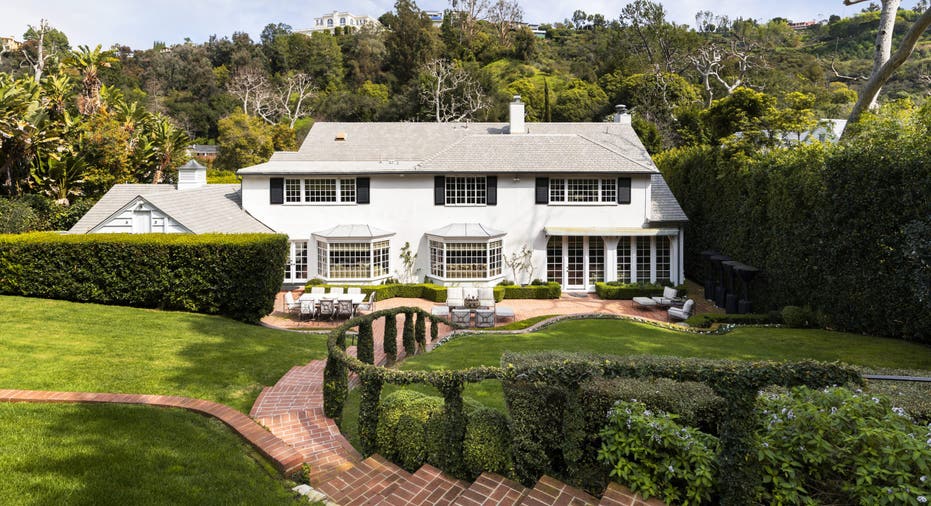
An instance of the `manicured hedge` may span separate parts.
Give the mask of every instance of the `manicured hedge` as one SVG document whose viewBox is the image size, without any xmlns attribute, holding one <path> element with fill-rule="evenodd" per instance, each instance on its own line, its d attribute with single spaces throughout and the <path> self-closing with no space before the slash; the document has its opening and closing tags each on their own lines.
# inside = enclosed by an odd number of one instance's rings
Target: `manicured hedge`
<svg viewBox="0 0 931 506">
<path fill-rule="evenodd" d="M 359 287 L 366 295 L 372 292 L 376 293 L 376 300 L 380 301 L 396 297 L 407 298 L 422 298 L 434 302 L 441 303 L 446 301 L 448 287 L 428 283 L 414 284 L 360 285 L 345 284 L 323 285 L 307 283 L 305 289 L 322 286 L 328 290 L 332 286 L 345 287 Z M 515 285 L 494 287 L 494 297 L 496 302 L 500 302 L 504 299 L 552 299 L 559 298 L 561 294 L 561 286 L 557 283 L 552 282 L 545 285 L 529 286 L 524 287 Z"/>
<path fill-rule="evenodd" d="M 662 296 L 665 286 L 660 284 L 652 283 L 637 283 L 627 284 L 615 282 L 596 282 L 596 294 L 603 299 L 621 299 L 628 300 L 634 297 L 643 297 Z M 685 295 L 685 289 L 684 284 L 676 287 L 680 295 Z"/>
<path fill-rule="evenodd" d="M 106 234 L 64 235 L 53 233 L 35 233 L 19 235 L 0 235 L 0 293 L 85 302 L 219 314 L 248 322 L 256 322 L 273 310 L 275 297 L 282 284 L 288 244 L 286 236 L 269 234 L 201 235 L 175 234 Z"/>
</svg>

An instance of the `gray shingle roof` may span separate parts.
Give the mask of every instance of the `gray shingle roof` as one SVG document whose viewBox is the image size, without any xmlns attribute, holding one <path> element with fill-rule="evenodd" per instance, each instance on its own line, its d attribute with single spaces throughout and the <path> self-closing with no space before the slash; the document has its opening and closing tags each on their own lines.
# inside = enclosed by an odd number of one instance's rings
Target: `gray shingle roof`
<svg viewBox="0 0 931 506">
<path fill-rule="evenodd" d="M 538 171 L 545 167 L 548 172 L 583 170 L 625 172 L 657 172 L 654 164 L 631 126 L 618 123 L 527 123 L 528 134 L 509 135 L 507 123 L 339 123 L 317 122 L 311 129 L 298 152 L 276 152 L 268 162 L 239 170 L 239 174 L 286 174 L 303 172 L 350 173 L 484 171 Z"/>
<path fill-rule="evenodd" d="M 665 180 L 661 174 L 654 174 L 651 179 L 652 187 L 651 211 L 649 217 L 649 222 L 680 222 L 689 221 Z"/>
<path fill-rule="evenodd" d="M 338 225 L 329 229 L 313 233 L 313 235 L 328 239 L 369 239 L 392 236 L 394 233 L 368 225 L 349 224 L 345 225 Z"/>
<path fill-rule="evenodd" d="M 272 233 L 272 230 L 241 209 L 241 187 L 237 184 L 206 185 L 200 188 L 179 191 L 173 185 L 121 184 L 113 186 L 68 233 L 87 233 L 109 219 L 137 197 L 141 197 L 182 225 L 193 233 Z"/>
</svg>

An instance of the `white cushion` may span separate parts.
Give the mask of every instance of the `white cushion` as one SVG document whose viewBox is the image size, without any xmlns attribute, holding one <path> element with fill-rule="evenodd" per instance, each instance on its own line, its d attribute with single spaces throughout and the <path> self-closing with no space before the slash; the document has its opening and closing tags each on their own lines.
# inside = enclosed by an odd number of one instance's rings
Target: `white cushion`
<svg viewBox="0 0 931 506">
<path fill-rule="evenodd" d="M 665 287 L 664 290 L 663 294 L 663 298 L 670 299 L 676 298 L 677 294 L 678 293 L 676 289 L 671 287 Z"/>
</svg>

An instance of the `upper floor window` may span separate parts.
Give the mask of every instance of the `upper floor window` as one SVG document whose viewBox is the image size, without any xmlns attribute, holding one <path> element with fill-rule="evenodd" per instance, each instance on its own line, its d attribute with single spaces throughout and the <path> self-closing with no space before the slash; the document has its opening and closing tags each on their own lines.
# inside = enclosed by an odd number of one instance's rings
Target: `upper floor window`
<svg viewBox="0 0 931 506">
<path fill-rule="evenodd" d="M 613 178 L 549 178 L 549 202 L 556 203 L 584 204 L 589 203 L 617 203 L 617 180 Z"/>
<path fill-rule="evenodd" d="M 284 179 L 284 203 L 356 203 L 356 179 L 317 178 L 309 179 Z"/>
<path fill-rule="evenodd" d="M 346 18 L 340 18 L 340 25 L 346 25 Z"/>
<path fill-rule="evenodd" d="M 445 177 L 445 205 L 486 205 L 487 201 L 487 182 L 485 176 L 457 176 L 457 177 Z"/>
<path fill-rule="evenodd" d="M 327 25 L 328 27 L 332 27 L 334 23 L 333 24 L 333 19 L 328 19 L 327 21 Z"/>
</svg>

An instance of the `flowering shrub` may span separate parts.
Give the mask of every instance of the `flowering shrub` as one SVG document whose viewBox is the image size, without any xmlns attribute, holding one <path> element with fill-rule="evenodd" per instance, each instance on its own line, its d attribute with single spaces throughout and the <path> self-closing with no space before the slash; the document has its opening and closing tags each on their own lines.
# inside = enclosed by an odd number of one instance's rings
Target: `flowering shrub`
<svg viewBox="0 0 931 506">
<path fill-rule="evenodd" d="M 651 411 L 641 402 L 618 402 L 609 413 L 608 425 L 600 432 L 603 442 L 597 458 L 612 467 L 611 476 L 647 498 L 658 495 L 665 503 L 688 505 L 710 501 L 714 478 L 715 464 L 718 439 L 695 429 L 681 426 L 675 422 L 676 416 L 659 411 Z"/>
<path fill-rule="evenodd" d="M 906 504 L 926 504 L 931 496 L 931 425 L 924 427 L 913 423 L 903 409 L 894 407 L 884 398 L 840 388 L 829 388 L 822 391 L 799 387 L 785 394 L 766 394 L 760 398 L 761 419 L 757 456 L 764 478 L 759 498 L 761 502 L 769 504 L 861 504 L 865 505 Z"/>
</svg>

